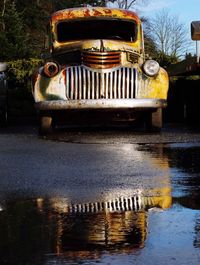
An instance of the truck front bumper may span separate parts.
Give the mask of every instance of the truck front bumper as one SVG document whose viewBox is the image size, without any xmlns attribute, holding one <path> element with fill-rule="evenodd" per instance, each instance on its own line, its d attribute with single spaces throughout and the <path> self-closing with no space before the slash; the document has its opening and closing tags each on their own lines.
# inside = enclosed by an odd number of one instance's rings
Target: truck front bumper
<svg viewBox="0 0 200 265">
<path fill-rule="evenodd" d="M 60 100 L 42 101 L 35 103 L 36 107 L 36 109 L 41 110 L 74 110 L 88 110 L 92 109 L 101 110 L 114 110 L 119 109 L 117 110 L 136 109 L 141 109 L 145 110 L 146 109 L 150 109 L 165 108 L 167 105 L 167 101 L 163 99 L 99 99 L 97 100 Z"/>
</svg>

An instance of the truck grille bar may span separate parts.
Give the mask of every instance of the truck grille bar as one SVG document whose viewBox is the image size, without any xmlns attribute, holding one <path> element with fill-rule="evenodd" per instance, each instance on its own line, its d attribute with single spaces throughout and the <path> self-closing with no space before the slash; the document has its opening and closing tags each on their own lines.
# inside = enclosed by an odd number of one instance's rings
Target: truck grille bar
<svg viewBox="0 0 200 265">
<path fill-rule="evenodd" d="M 131 99 L 135 98 L 136 91 L 137 77 L 137 73 L 135 68 L 120 67 L 110 70 L 97 71 L 83 66 L 72 66 L 66 68 L 66 94 L 68 99 L 75 100 L 105 99 Z"/>
<path fill-rule="evenodd" d="M 113 51 L 114 52 L 83 52 L 82 55 L 82 61 L 83 65 L 90 66 L 88 67 L 94 68 L 105 69 L 115 67 L 120 65 L 121 59 L 121 52 L 117 52 Z"/>
<path fill-rule="evenodd" d="M 146 207 L 144 198 L 139 196 L 132 196 L 134 197 L 130 197 L 126 198 L 124 197 L 113 200 L 102 202 L 98 202 L 79 204 L 72 204 L 68 205 L 66 204 L 64 208 L 66 212 L 75 213 L 87 213 L 108 212 L 117 212 L 132 211 L 137 212 L 143 210 L 145 210 L 145 206 Z"/>
</svg>

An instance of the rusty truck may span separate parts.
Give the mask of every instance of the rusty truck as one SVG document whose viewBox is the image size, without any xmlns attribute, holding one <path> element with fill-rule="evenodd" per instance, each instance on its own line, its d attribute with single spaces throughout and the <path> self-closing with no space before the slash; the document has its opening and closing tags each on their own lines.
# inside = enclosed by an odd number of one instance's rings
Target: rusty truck
<svg viewBox="0 0 200 265">
<path fill-rule="evenodd" d="M 56 119 L 59 113 L 67 113 L 68 117 L 74 111 L 79 113 L 84 111 L 95 112 L 97 111 L 119 113 L 128 113 L 128 117 L 133 120 L 139 116 L 143 117 L 147 128 L 152 129 L 160 130 L 162 126 L 162 109 L 166 107 L 167 103 L 168 83 L 168 73 L 154 60 L 145 57 L 144 40 L 141 21 L 136 13 L 126 10 L 105 8 L 103 7 L 83 7 L 57 11 L 51 15 L 48 27 L 46 39 L 46 51 L 44 64 L 37 72 L 34 76 L 34 81 L 33 94 L 40 121 L 40 132 L 43 133 L 49 132 L 56 123 Z"/>
</svg>

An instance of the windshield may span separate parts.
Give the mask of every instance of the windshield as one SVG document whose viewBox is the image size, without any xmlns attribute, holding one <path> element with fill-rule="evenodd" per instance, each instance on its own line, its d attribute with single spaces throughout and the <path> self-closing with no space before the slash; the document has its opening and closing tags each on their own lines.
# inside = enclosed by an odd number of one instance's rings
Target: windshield
<svg viewBox="0 0 200 265">
<path fill-rule="evenodd" d="M 128 21 L 112 19 L 101 19 L 95 20 L 86 20 L 66 21 L 60 22 L 57 26 L 57 42 L 65 42 L 75 40 L 101 39 L 121 40 L 125 41 L 132 42 L 136 40 L 137 32 L 137 27 L 135 21 Z"/>
</svg>

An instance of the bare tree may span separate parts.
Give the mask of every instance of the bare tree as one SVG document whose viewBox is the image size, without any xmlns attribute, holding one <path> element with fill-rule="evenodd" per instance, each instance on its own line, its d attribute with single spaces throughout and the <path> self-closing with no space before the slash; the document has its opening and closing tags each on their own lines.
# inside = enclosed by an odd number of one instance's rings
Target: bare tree
<svg viewBox="0 0 200 265">
<path fill-rule="evenodd" d="M 136 0 L 129 1 L 127 0 L 118 0 L 114 1 L 111 2 L 113 2 L 120 8 L 126 9 L 130 9 L 133 5 L 134 4 L 136 4 L 134 3 L 138 1 Z"/>
<path fill-rule="evenodd" d="M 186 52 L 188 44 L 187 34 L 187 30 L 184 24 L 180 22 L 177 16 L 169 13 L 170 12 L 166 10 L 162 10 L 156 14 L 154 18 L 150 21 L 149 25 L 148 34 L 151 36 L 155 43 L 157 48 L 161 55 L 172 56 L 170 57 L 178 58 Z"/>
<path fill-rule="evenodd" d="M 149 0 L 109 0 L 106 2 L 111 2 L 115 4 L 116 4 L 117 7 L 123 9 L 130 9 L 136 4 L 137 4 L 148 1 Z"/>
</svg>

